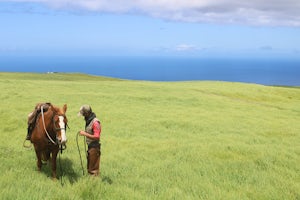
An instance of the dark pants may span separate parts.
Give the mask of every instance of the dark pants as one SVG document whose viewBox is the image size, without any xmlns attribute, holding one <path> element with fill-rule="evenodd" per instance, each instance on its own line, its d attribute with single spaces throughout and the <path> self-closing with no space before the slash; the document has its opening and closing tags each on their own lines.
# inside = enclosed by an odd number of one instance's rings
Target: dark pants
<svg viewBox="0 0 300 200">
<path fill-rule="evenodd" d="M 87 169 L 89 174 L 96 176 L 98 176 L 100 172 L 99 167 L 100 169 L 100 163 L 101 149 L 101 145 L 98 143 L 97 145 L 93 145 L 88 147 L 87 156 Z"/>
</svg>

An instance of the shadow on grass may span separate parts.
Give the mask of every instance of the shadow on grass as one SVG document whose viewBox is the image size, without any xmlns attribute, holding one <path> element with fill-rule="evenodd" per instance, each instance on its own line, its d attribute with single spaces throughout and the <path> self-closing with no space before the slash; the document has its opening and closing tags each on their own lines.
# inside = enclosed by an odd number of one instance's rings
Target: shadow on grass
<svg viewBox="0 0 300 200">
<path fill-rule="evenodd" d="M 111 185 L 113 182 L 110 177 L 106 176 L 105 175 L 102 179 L 102 182 L 105 182 Z"/>
<path fill-rule="evenodd" d="M 73 161 L 68 158 L 61 158 L 57 157 L 57 177 L 63 186 L 64 184 L 64 183 L 68 182 L 71 184 L 73 184 L 77 182 L 80 178 L 84 176 L 88 176 L 86 171 L 85 170 L 85 175 L 83 175 L 81 169 L 80 172 L 74 170 L 74 165 Z M 42 165 L 41 173 L 45 174 L 47 177 L 52 178 L 51 166 L 52 165 L 48 162 Z M 106 176 L 104 176 L 100 179 L 103 183 L 107 183 L 111 185 L 113 182 L 113 181 L 110 177 Z"/>
<path fill-rule="evenodd" d="M 74 166 L 73 161 L 67 158 L 61 158 L 57 157 L 57 168 L 56 166 L 57 172 L 57 177 L 60 181 L 65 182 L 66 182 L 67 179 L 71 184 L 73 184 L 79 180 L 80 174 L 76 173 L 73 166 Z M 48 177 L 52 177 L 51 164 L 49 162 L 43 163 L 41 171 L 41 173 L 45 174 Z"/>
<path fill-rule="evenodd" d="M 81 176 L 78 173 L 77 174 L 73 168 L 73 163 L 70 159 L 66 158 L 63 159 L 62 159 L 59 161 L 58 159 L 58 167 L 57 165 L 58 174 L 57 174 L 59 179 L 68 179 L 68 181 L 72 184 L 73 184 L 79 180 L 77 179 Z"/>
</svg>

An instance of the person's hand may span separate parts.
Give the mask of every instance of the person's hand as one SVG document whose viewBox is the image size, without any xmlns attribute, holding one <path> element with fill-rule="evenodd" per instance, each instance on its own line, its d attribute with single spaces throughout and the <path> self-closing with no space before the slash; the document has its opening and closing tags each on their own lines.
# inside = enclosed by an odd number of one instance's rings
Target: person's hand
<svg viewBox="0 0 300 200">
<path fill-rule="evenodd" d="M 79 132 L 81 136 L 85 136 L 85 131 L 80 130 L 82 131 Z"/>
</svg>

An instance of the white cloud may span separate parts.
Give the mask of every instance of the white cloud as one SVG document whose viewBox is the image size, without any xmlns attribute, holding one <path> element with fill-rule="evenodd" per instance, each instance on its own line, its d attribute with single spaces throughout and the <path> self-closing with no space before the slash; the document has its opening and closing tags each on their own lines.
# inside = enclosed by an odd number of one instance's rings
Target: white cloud
<svg viewBox="0 0 300 200">
<path fill-rule="evenodd" d="M 0 0 L 0 1 L 11 2 L 27 2 L 42 3 L 56 9 L 71 10 L 75 10 L 99 12 L 126 13 L 138 13 L 168 20 L 174 20 L 188 22 L 221 23 L 232 24 L 259 25 L 276 26 L 300 26 L 300 1 L 298 0 L 244 0 L 9 0 Z"/>
</svg>

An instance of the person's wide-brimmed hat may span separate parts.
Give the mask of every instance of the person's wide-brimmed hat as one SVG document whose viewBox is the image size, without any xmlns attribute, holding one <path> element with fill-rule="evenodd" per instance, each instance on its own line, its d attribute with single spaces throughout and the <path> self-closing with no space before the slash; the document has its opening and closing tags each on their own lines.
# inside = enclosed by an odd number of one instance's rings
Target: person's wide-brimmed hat
<svg viewBox="0 0 300 200">
<path fill-rule="evenodd" d="M 77 115 L 80 116 L 84 116 L 84 115 L 92 112 L 92 110 L 90 106 L 91 105 L 82 105 L 80 108 L 80 109 Z"/>
</svg>

